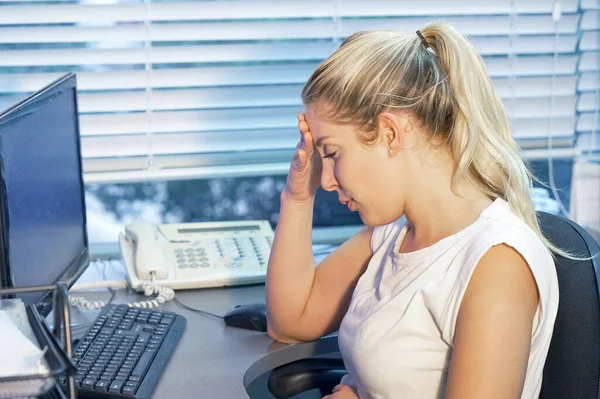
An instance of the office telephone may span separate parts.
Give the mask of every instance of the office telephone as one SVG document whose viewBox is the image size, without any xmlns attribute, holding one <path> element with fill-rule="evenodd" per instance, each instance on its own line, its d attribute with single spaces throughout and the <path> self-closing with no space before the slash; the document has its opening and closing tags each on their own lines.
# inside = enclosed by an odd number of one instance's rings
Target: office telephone
<svg viewBox="0 0 600 399">
<path fill-rule="evenodd" d="M 143 221 L 135 221 L 127 226 L 119 238 L 123 260 L 127 270 L 132 288 L 140 290 L 146 282 L 176 290 L 184 289 L 216 287 L 260 283 L 265 281 L 267 264 L 273 238 L 273 231 L 268 221 L 249 221 L 211 222 L 153 225 Z"/>
<path fill-rule="evenodd" d="M 176 297 L 172 290 L 232 286 L 265 282 L 267 265 L 274 234 L 268 221 L 247 221 L 209 222 L 154 225 L 142 220 L 137 220 L 127 225 L 119 237 L 121 253 L 128 277 L 128 281 L 109 281 L 81 284 L 72 287 L 71 291 L 80 291 L 92 288 L 109 288 L 122 289 L 130 287 L 149 296 L 158 295 L 154 300 L 133 303 L 132 306 L 155 307 Z M 71 297 L 69 303 L 89 309 L 96 309 L 104 306 L 104 302 L 89 302 L 81 297 Z"/>
</svg>

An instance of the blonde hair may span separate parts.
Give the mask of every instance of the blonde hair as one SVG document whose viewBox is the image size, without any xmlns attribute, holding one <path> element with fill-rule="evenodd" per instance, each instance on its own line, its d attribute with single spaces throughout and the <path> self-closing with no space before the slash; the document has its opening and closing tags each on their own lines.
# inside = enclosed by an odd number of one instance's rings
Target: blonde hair
<svg viewBox="0 0 600 399">
<path fill-rule="evenodd" d="M 378 138 L 377 126 L 378 116 L 389 109 L 404 109 L 412 114 L 433 138 L 447 143 L 455 163 L 452 184 L 453 192 L 464 181 L 471 183 L 492 199 L 500 197 L 508 202 L 513 212 L 534 231 L 551 251 L 570 258 L 568 253 L 552 245 L 541 232 L 532 201 L 532 176 L 520 149 L 512 136 L 508 117 L 503 104 L 494 87 L 483 61 L 471 43 L 449 24 L 437 23 L 426 26 L 420 31 L 426 43 L 415 33 L 409 34 L 387 30 L 358 32 L 347 38 L 338 49 L 316 69 L 302 89 L 302 100 L 306 106 L 319 100 L 328 104 L 326 116 L 337 122 L 357 126 L 362 133 L 361 140 L 366 143 L 374 143 Z"/>
</svg>

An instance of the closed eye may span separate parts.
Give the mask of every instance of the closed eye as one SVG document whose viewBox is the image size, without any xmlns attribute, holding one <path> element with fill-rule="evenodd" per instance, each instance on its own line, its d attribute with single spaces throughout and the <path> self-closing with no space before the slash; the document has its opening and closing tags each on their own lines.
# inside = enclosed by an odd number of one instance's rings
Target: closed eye
<svg viewBox="0 0 600 399">
<path fill-rule="evenodd" d="M 336 154 L 338 152 L 334 151 L 330 153 L 325 155 L 323 158 L 333 158 Z"/>
</svg>

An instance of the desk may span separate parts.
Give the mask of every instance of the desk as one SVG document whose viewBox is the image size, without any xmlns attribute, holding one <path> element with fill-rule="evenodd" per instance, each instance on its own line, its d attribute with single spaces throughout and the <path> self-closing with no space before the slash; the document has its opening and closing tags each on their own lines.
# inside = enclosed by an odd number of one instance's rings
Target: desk
<svg viewBox="0 0 600 399">
<path fill-rule="evenodd" d="M 161 399 L 199 398 L 218 399 L 248 399 L 243 384 L 244 373 L 250 365 L 271 351 L 284 346 L 270 339 L 266 333 L 227 327 L 221 319 L 187 310 L 169 301 L 160 308 L 173 311 L 187 318 L 187 326 L 163 375 L 154 391 L 152 398 Z M 255 285 L 240 287 L 179 291 L 175 292 L 177 299 L 188 306 L 220 315 L 224 314 L 240 304 L 265 301 L 265 285 Z M 86 324 L 91 323 L 100 311 L 88 311 L 77 308 L 72 310 L 72 322 Z M 129 291 L 118 291 L 112 303 L 125 303 L 148 298 Z M 109 291 L 83 293 L 87 299 L 109 300 L 110 295 Z M 94 267 L 90 267 L 79 281 L 93 279 Z"/>
</svg>

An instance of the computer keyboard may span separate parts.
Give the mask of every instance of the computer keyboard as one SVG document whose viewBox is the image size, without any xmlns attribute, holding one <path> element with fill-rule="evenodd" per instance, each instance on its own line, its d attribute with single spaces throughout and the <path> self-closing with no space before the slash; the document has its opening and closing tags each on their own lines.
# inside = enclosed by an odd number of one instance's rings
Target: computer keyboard
<svg viewBox="0 0 600 399">
<path fill-rule="evenodd" d="M 111 304 L 106 306 L 99 315 L 92 326 L 74 350 L 73 360 L 77 366 L 75 381 L 78 397 L 85 398 L 132 398 L 145 399 L 150 397 L 168 362 L 186 325 L 186 319 L 172 312 L 145 308 L 135 308 L 124 305 Z"/>
</svg>

